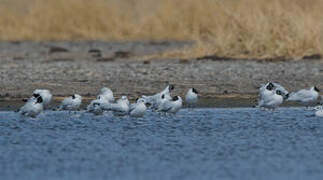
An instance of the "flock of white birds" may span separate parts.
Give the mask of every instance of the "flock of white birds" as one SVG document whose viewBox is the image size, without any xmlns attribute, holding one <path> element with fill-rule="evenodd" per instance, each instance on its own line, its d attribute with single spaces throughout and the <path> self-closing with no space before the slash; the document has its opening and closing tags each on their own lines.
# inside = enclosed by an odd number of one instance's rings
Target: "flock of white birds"
<svg viewBox="0 0 323 180">
<path fill-rule="evenodd" d="M 106 87 L 102 88 L 100 93 L 95 100 L 92 100 L 86 109 L 86 112 L 92 113 L 96 115 L 100 115 L 108 111 L 112 112 L 116 116 L 120 116 L 143 117 L 148 108 L 153 111 L 168 114 L 175 114 L 183 107 L 183 99 L 179 96 L 171 97 L 171 91 L 175 89 L 173 85 L 168 85 L 163 91 L 151 96 L 143 96 L 137 99 L 132 105 L 126 96 L 123 96 L 115 102 L 115 99 L 113 93 L 110 89 Z M 319 90 L 316 86 L 309 89 L 303 89 L 296 92 L 289 93 L 284 87 L 277 83 L 268 82 L 267 84 L 262 85 L 259 91 L 258 105 L 257 107 L 269 110 L 274 110 L 282 104 L 284 100 L 289 101 L 295 101 L 307 106 L 311 105 L 317 101 L 319 97 Z M 31 117 L 35 117 L 48 107 L 52 99 L 52 95 L 50 91 L 45 89 L 37 89 L 29 99 L 25 100 L 26 104 L 17 111 L 22 115 Z M 82 97 L 77 94 L 72 95 L 72 96 L 65 98 L 55 110 L 78 111 L 82 103 Z M 194 88 L 190 88 L 186 94 L 185 98 L 185 102 L 188 107 L 194 107 L 198 102 L 198 91 Z M 321 97 L 321 105 L 314 108 L 316 110 L 315 115 L 323 118 L 323 97 Z"/>
</svg>

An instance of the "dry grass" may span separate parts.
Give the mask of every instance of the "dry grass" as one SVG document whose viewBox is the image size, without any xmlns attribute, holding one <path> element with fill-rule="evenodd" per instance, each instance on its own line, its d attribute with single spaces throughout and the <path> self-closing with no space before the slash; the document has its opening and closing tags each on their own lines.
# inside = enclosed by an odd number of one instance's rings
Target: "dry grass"
<svg viewBox="0 0 323 180">
<path fill-rule="evenodd" d="M 322 18 L 323 0 L 317 0 L 184 0 L 51 0 L 0 0 L 0 40 L 87 40 L 91 39 L 110 40 L 193 40 L 197 42 L 193 49 L 170 53 L 165 56 L 193 57 L 211 54 L 216 54 L 220 56 L 247 57 L 275 57 L 279 56 L 296 57 L 316 53 L 323 53 L 323 22 Z"/>
</svg>

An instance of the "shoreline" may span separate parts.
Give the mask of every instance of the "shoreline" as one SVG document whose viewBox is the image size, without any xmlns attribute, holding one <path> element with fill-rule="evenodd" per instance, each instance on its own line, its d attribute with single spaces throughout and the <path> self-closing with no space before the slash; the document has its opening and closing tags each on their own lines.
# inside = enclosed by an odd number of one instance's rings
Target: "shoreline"
<svg viewBox="0 0 323 180">
<path fill-rule="evenodd" d="M 252 96 L 246 97 L 246 96 L 242 98 L 240 97 L 216 96 L 218 97 L 209 98 L 201 97 L 196 107 L 194 108 L 254 108 L 257 104 L 257 96 Z M 0 98 L 0 111 L 13 111 L 18 109 L 22 106 L 23 106 L 25 102 L 23 102 L 21 98 Z M 47 110 L 49 110 L 53 109 L 59 105 L 64 98 L 65 97 L 58 97 L 54 96 Z M 90 102 L 92 100 L 96 98 L 94 97 L 82 97 L 82 104 L 80 110 L 84 110 Z M 293 102 L 286 102 L 286 101 L 279 107 L 303 107 L 303 106 L 297 103 Z M 130 102 L 134 102 L 135 99 L 131 98 L 130 97 Z M 185 101 L 183 107 L 183 108 L 187 108 L 185 105 Z M 313 104 L 314 107 L 317 104 Z"/>
</svg>

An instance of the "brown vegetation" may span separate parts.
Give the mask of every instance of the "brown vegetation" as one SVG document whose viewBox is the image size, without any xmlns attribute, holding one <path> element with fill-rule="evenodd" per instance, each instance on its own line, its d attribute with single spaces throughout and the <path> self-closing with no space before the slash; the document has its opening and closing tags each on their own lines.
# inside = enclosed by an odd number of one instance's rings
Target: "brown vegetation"
<svg viewBox="0 0 323 180">
<path fill-rule="evenodd" d="M 0 40 L 136 40 L 192 40 L 196 42 L 196 46 L 192 49 L 169 53 L 165 56 L 195 57 L 216 54 L 221 56 L 259 58 L 270 57 L 298 57 L 318 53 L 323 54 L 323 23 L 322 18 L 323 0 L 318 0 L 0 0 Z"/>
</svg>

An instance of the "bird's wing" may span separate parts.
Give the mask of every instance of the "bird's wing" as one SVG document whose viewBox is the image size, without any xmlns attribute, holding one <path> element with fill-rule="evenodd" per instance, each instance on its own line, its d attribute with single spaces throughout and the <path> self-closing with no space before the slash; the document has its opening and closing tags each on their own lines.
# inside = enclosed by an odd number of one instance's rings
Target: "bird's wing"
<svg viewBox="0 0 323 180">
<path fill-rule="evenodd" d="M 282 93 L 286 95 L 287 93 L 288 95 L 288 91 L 281 85 L 277 83 L 273 83 L 276 88 L 276 90 L 280 90 Z"/>
<path fill-rule="evenodd" d="M 131 104 L 129 110 L 129 112 L 133 111 L 136 107 L 136 106 L 135 102 L 134 104 Z"/>
<path fill-rule="evenodd" d="M 165 101 L 167 102 L 164 102 L 161 106 L 159 110 L 162 111 L 166 112 L 170 110 L 172 107 L 172 103 L 169 101 Z"/>
<path fill-rule="evenodd" d="M 295 93 L 292 93 L 289 99 L 290 100 L 299 100 L 311 98 L 313 95 L 310 91 L 306 90 L 301 90 Z"/>
</svg>

